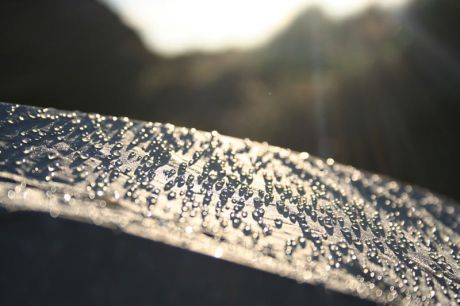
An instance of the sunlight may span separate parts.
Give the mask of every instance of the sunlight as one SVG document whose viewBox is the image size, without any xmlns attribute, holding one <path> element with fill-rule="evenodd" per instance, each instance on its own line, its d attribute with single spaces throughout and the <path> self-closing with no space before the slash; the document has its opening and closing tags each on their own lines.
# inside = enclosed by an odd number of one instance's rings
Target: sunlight
<svg viewBox="0 0 460 306">
<path fill-rule="evenodd" d="M 236 0 L 231 1 L 197 0 L 192 1 L 178 0 L 162 1 L 156 0 L 104 0 L 108 5 L 121 15 L 124 21 L 138 31 L 145 44 L 152 49 L 165 55 L 173 55 L 193 50 L 202 51 L 213 51 L 234 48 L 249 48 L 261 44 L 278 31 L 290 21 L 303 9 L 309 6 L 314 5 L 321 7 L 325 12 L 334 17 L 342 17 L 356 12 L 370 5 L 384 3 L 380 0 L 296 0 L 274 1 L 252 0 L 254 1 Z M 385 0 L 384 6 L 402 5 L 407 0 Z"/>
</svg>

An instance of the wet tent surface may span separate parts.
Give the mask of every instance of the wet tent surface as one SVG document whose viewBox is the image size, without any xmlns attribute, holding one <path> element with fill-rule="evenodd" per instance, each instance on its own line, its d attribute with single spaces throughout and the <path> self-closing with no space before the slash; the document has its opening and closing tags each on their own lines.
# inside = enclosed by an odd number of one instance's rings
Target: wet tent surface
<svg viewBox="0 0 460 306">
<path fill-rule="evenodd" d="M 435 303 L 454 304 L 459 301 L 460 284 L 459 231 L 459 207 L 455 202 L 423 189 L 337 163 L 331 159 L 322 160 L 304 152 L 300 153 L 266 144 L 165 124 L 138 121 L 122 118 L 5 104 L 0 105 L 0 203 L 6 212 L 2 214 L 2 239 L 8 251 L 3 252 L 6 275 L 2 280 L 7 295 L 27 299 L 26 291 L 35 294 L 40 302 L 57 283 L 56 298 L 74 295 L 76 299 L 125 301 L 138 298 L 140 304 L 147 300 L 179 303 L 189 296 L 192 303 L 214 303 L 220 300 L 232 304 L 259 301 L 261 305 L 292 299 L 304 303 L 316 300 L 335 302 L 338 295 L 324 292 L 338 292 L 381 303 L 410 304 Z M 45 215 L 19 213 L 17 211 L 41 212 Z M 29 276 L 21 287 L 13 284 Z M 74 287 L 64 281 L 73 277 Z"/>
</svg>

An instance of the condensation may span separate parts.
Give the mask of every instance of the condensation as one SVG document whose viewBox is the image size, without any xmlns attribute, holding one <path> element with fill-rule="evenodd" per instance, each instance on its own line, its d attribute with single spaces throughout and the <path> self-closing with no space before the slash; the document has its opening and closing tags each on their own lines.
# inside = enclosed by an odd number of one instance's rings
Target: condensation
<svg viewBox="0 0 460 306">
<path fill-rule="evenodd" d="M 128 233 L 292 278 L 300 282 L 323 285 L 328 288 L 378 302 L 397 304 L 456 304 L 460 302 L 459 255 L 459 211 L 458 204 L 422 189 L 336 163 L 332 159 L 322 160 L 305 153 L 299 153 L 261 143 L 165 124 L 137 121 L 124 118 L 37 108 L 0 103 L 0 205 L 9 210 L 28 210 L 48 212 L 51 216 L 70 218 L 118 229 Z"/>
</svg>

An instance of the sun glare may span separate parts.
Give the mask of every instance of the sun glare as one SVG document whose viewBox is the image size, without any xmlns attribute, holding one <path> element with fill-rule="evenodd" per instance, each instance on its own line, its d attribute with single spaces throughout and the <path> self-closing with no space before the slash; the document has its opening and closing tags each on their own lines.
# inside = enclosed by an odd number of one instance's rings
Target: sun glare
<svg viewBox="0 0 460 306">
<path fill-rule="evenodd" d="M 167 55 L 173 55 L 193 50 L 210 51 L 221 50 L 231 48 L 246 48 L 255 46 L 262 43 L 290 21 L 303 9 L 312 5 L 320 7 L 331 16 L 340 17 L 353 13 L 371 4 L 384 2 L 380 0 L 295 0 L 273 1 L 255 0 L 251 1 L 241 0 L 226 1 L 204 0 L 171 0 L 167 1 L 151 0 L 103 0 L 111 7 L 118 12 L 126 23 L 138 30 L 146 45 L 158 52 Z M 385 6 L 402 4 L 406 0 L 385 0 Z"/>
</svg>

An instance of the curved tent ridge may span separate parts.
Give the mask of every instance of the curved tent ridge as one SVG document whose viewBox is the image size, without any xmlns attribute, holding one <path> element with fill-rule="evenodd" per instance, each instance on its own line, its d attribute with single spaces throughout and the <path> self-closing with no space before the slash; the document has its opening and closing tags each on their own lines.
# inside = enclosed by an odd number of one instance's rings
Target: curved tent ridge
<svg viewBox="0 0 460 306">
<path fill-rule="evenodd" d="M 9 210 L 27 210 L 49 212 L 52 216 L 70 218 L 118 229 L 131 234 L 284 276 L 302 282 L 323 285 L 327 288 L 380 303 L 413 304 L 437 303 L 454 304 L 460 302 L 459 204 L 423 189 L 337 163 L 331 159 L 323 160 L 310 155 L 251 141 L 222 136 L 216 132 L 204 132 L 172 125 L 138 121 L 122 118 L 0 103 L 0 205 Z"/>
</svg>

